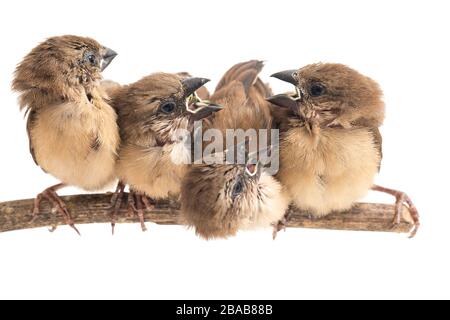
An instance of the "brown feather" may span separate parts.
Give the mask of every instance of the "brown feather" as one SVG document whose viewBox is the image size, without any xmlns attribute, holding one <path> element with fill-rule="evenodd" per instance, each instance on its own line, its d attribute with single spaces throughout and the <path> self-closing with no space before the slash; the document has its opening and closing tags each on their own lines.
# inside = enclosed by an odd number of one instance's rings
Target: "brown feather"
<svg viewBox="0 0 450 320">
<path fill-rule="evenodd" d="M 382 155 L 381 150 L 381 136 L 378 129 L 384 119 L 384 104 L 382 100 L 382 92 L 377 83 L 371 79 L 344 65 L 319 63 L 306 66 L 298 70 L 294 76 L 297 82 L 297 88 L 302 94 L 297 99 L 297 109 L 282 110 L 277 118 L 281 133 L 280 152 L 280 170 L 277 175 L 294 203 L 301 209 L 309 210 L 313 215 L 320 216 L 350 208 L 353 203 L 365 195 L 372 186 L 374 178 L 379 168 Z M 321 93 L 315 94 L 313 89 L 321 86 Z"/>
<path fill-rule="evenodd" d="M 28 111 L 27 129 L 31 153 L 36 163 L 45 171 L 60 179 L 63 183 L 89 190 L 103 189 L 115 180 L 114 170 L 119 138 L 115 112 L 107 102 L 107 95 L 98 84 L 101 79 L 100 66 L 84 63 L 85 52 L 91 52 L 99 57 L 107 50 L 93 39 L 74 36 L 62 36 L 48 39 L 33 49 L 17 67 L 12 85 L 13 90 L 19 92 L 20 107 Z M 92 136 L 99 141 L 99 149 L 92 153 Z"/>
<path fill-rule="evenodd" d="M 186 169 L 186 164 L 181 163 L 185 155 L 174 134 L 177 129 L 188 129 L 189 117 L 182 111 L 185 104 L 184 90 L 179 75 L 164 73 L 156 73 L 145 77 L 135 83 L 124 86 L 113 95 L 112 103 L 119 115 L 119 124 L 122 141 L 119 153 L 119 158 L 117 166 L 117 174 L 121 180 L 128 184 L 136 191 L 142 192 L 152 198 L 165 198 L 169 196 L 175 196 L 179 193 L 181 181 Z M 179 109 L 176 113 L 169 115 L 160 112 L 161 102 L 170 100 L 175 102 Z"/>
<path fill-rule="evenodd" d="M 235 235 L 238 230 L 260 227 L 267 227 L 281 219 L 287 207 L 287 200 L 282 193 L 281 186 L 274 178 L 263 172 L 260 178 L 255 180 L 248 177 L 245 172 L 245 166 L 221 164 L 213 165 L 194 165 L 190 168 L 183 181 L 181 195 L 182 211 L 189 225 L 195 228 L 197 234 L 204 238 L 224 238 Z M 254 60 L 238 64 L 229 69 L 219 82 L 215 91 L 210 100 L 221 105 L 225 108 L 216 115 L 208 128 L 218 129 L 225 133 L 226 129 L 270 129 L 272 124 L 270 105 L 265 99 L 270 89 L 257 77 L 263 66 L 262 61 Z M 245 191 L 233 198 L 232 191 L 238 180 L 245 184 Z"/>
<path fill-rule="evenodd" d="M 379 158 L 378 171 L 380 171 L 382 158 L 383 158 L 382 143 L 382 136 L 379 130 L 379 128 L 371 128 L 370 132 L 371 131 L 373 135 L 374 142 L 379 154 Z"/>
<path fill-rule="evenodd" d="M 27 129 L 27 133 L 29 141 L 29 150 L 35 164 L 38 165 L 38 163 L 36 159 L 35 152 L 31 142 L 31 135 L 30 137 L 31 128 L 34 126 L 36 118 L 36 110 L 30 110 L 28 114 L 26 129 Z"/>
</svg>

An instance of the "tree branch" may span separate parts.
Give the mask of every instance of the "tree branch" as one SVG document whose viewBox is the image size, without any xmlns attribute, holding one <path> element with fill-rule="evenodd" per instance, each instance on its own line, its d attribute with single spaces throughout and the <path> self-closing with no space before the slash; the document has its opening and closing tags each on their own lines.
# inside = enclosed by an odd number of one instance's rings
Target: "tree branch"
<svg viewBox="0 0 450 320">
<path fill-rule="evenodd" d="M 286 227 L 295 227 L 325 229 L 365 231 L 377 231 L 407 233 L 412 229 L 413 225 L 409 212 L 405 206 L 400 224 L 392 229 L 394 205 L 367 203 L 358 203 L 349 211 L 331 214 L 319 219 L 311 219 L 308 214 L 292 207 L 288 211 L 290 217 Z M 41 204 L 41 214 L 32 221 L 31 209 L 33 204 L 33 199 L 27 199 L 0 203 L 0 232 L 42 227 L 64 225 L 66 224 L 64 217 L 53 214 L 49 205 L 45 200 Z M 61 197 L 66 204 L 76 224 L 101 223 L 109 223 L 111 219 L 110 202 L 112 194 L 88 194 Z M 158 201 L 154 210 L 145 213 L 145 221 L 163 225 L 184 225 L 178 206 L 167 201 Z M 135 223 L 139 221 L 137 216 L 128 216 L 126 208 L 122 208 L 120 212 L 116 217 L 116 223 Z"/>
</svg>

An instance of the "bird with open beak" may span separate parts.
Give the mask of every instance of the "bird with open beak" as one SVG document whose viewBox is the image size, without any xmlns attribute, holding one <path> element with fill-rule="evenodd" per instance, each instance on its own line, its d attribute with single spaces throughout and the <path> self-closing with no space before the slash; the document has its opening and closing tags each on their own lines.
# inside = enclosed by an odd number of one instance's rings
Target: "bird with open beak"
<svg viewBox="0 0 450 320">
<path fill-rule="evenodd" d="M 113 95 L 112 104 L 118 112 L 121 141 L 116 171 L 117 175 L 122 182 L 130 187 L 128 202 L 129 211 L 139 214 L 142 229 L 146 230 L 143 218 L 143 210 L 153 208 L 152 201 L 169 197 L 173 199 L 179 195 L 181 182 L 187 168 L 191 151 L 186 146 L 186 137 L 180 137 L 178 133 L 182 130 L 190 133 L 193 129 L 193 123 L 208 117 L 220 110 L 221 106 L 199 98 L 195 92 L 210 80 L 192 77 L 182 79 L 177 74 L 155 73 L 144 78 L 132 84 L 124 86 Z"/>
<path fill-rule="evenodd" d="M 121 84 L 115 81 L 108 79 L 109 80 L 105 80 L 101 81 L 101 85 L 104 91 L 110 96 L 111 96 L 115 95 L 116 91 L 120 89 L 122 86 Z M 208 100 L 210 96 L 208 89 L 204 86 L 203 86 L 196 90 L 197 95 L 200 99 L 204 100 Z M 191 78 L 192 76 L 187 72 L 178 72 L 180 73 L 175 74 L 181 78 L 182 80 L 187 78 Z"/>
<path fill-rule="evenodd" d="M 13 90 L 19 92 L 19 101 L 21 109 L 25 108 L 28 115 L 27 124 L 30 152 L 34 160 L 43 170 L 59 179 L 61 183 L 51 187 L 39 194 L 35 200 L 33 211 L 34 218 L 39 214 L 39 206 L 42 199 L 48 200 L 55 209 L 66 217 L 68 224 L 76 230 L 67 208 L 56 192 L 60 188 L 69 185 L 90 191 L 102 189 L 110 185 L 115 179 L 115 164 L 119 142 L 119 133 L 114 109 L 108 104 L 108 96 L 99 84 L 102 77 L 101 73 L 111 62 L 117 54 L 112 50 L 103 46 L 93 39 L 70 35 L 48 38 L 32 50 L 17 67 L 12 85 Z"/>
<path fill-rule="evenodd" d="M 408 196 L 403 192 L 374 186 L 374 179 L 380 167 L 382 156 L 382 141 L 379 129 L 383 121 L 385 108 L 381 90 L 375 81 L 342 64 L 319 63 L 306 66 L 298 70 L 290 70 L 277 73 L 271 76 L 295 85 L 295 94 L 283 94 L 272 96 L 267 100 L 284 109 L 280 120 L 280 170 L 277 177 L 282 183 L 295 205 L 310 212 L 314 217 L 320 217 L 335 211 L 340 211 L 348 209 L 371 189 L 390 193 L 396 197 L 396 207 L 394 217 L 394 224 L 399 224 L 401 216 L 403 204 L 407 205 L 415 224 L 410 236 L 415 235 L 419 226 L 419 216 L 416 208 Z"/>
<path fill-rule="evenodd" d="M 273 178 L 257 160 L 257 153 L 247 157 L 244 163 L 225 162 L 221 163 L 205 163 L 191 166 L 183 181 L 181 193 L 181 211 L 188 225 L 194 228 L 197 234 L 205 239 L 230 237 L 236 234 L 239 230 L 252 229 L 262 227 L 270 227 L 278 222 L 284 215 L 288 205 L 288 201 L 284 194 L 280 183 Z M 225 133 L 227 129 L 257 129 L 272 129 L 272 119 L 270 109 L 270 105 L 265 99 L 272 91 L 257 77 L 264 65 L 261 61 L 252 60 L 234 66 L 224 74 L 210 100 L 224 106 L 224 110 L 216 115 L 208 129 L 213 128 Z M 225 154 L 219 153 L 223 158 Z"/>
</svg>

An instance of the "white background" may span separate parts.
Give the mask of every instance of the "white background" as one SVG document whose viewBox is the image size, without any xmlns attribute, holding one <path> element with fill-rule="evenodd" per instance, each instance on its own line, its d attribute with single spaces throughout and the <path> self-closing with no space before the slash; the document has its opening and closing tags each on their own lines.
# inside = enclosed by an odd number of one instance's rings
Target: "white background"
<svg viewBox="0 0 450 320">
<path fill-rule="evenodd" d="M 45 229 L 13 232 L 0 234 L 0 298 L 267 298 L 450 298 L 449 220 L 450 214 L 447 203 L 449 174 L 448 132 L 450 112 L 448 97 L 450 11 L 445 1 L 272 1 L 121 1 L 15 1 L 0 1 L 0 28 L 2 44 L 0 50 L 0 94 L 2 106 L 0 120 L 0 201 L 31 197 L 57 181 L 35 166 L 29 153 L 24 121 L 10 87 L 15 66 L 36 44 L 49 36 L 67 34 L 91 36 L 120 54 L 105 72 L 106 77 L 126 84 L 155 71 L 177 72 L 186 70 L 195 75 L 214 79 L 207 87 L 212 90 L 222 74 L 233 64 L 250 59 L 262 59 L 267 61 L 262 77 L 271 84 L 276 93 L 292 88 L 268 76 L 272 73 L 320 61 L 345 63 L 380 82 L 385 94 L 387 116 L 382 131 L 384 138 L 384 158 L 381 172 L 377 179 L 379 184 L 407 191 L 420 210 L 423 226 L 414 240 L 408 240 L 407 235 L 290 229 L 272 242 L 270 230 L 246 233 L 225 241 L 203 241 L 182 227 L 157 226 L 150 224 L 148 232 L 142 234 L 139 225 L 117 226 L 116 235 L 112 238 L 109 225 L 80 226 L 82 238 L 65 226 L 51 234 Z M 392 202 L 390 196 L 370 195 L 369 200 Z M 62 193 L 77 193 L 75 189 L 66 189 Z"/>
</svg>

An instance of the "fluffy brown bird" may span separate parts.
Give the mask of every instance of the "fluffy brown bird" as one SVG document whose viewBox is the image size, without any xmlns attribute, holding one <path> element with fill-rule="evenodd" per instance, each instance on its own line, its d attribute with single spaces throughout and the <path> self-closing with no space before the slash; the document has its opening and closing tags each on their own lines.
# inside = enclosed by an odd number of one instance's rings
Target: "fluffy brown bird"
<svg viewBox="0 0 450 320">
<path fill-rule="evenodd" d="M 291 95 L 282 94 L 270 97 L 269 101 L 285 109 L 284 115 L 280 122 L 280 170 L 277 177 L 282 183 L 295 205 L 311 212 L 313 216 L 320 217 L 335 211 L 340 211 L 348 209 L 371 189 L 387 192 L 396 196 L 397 202 L 394 223 L 399 223 L 403 203 L 407 204 L 416 225 L 410 235 L 415 235 L 419 226 L 419 219 L 417 210 L 407 195 L 401 192 L 372 185 L 380 166 L 382 155 L 382 139 L 378 128 L 383 122 L 385 109 L 381 90 L 375 81 L 342 64 L 318 63 L 305 66 L 298 70 L 290 70 L 277 73 L 271 76 L 293 84 L 296 88 L 295 94 Z"/>
<path fill-rule="evenodd" d="M 154 73 L 130 85 L 125 86 L 118 90 L 114 96 L 112 102 L 118 113 L 120 132 L 122 141 L 120 149 L 116 173 L 122 182 L 129 185 L 131 190 L 128 201 L 129 209 L 137 212 L 141 220 L 142 229 L 146 230 L 143 220 L 143 207 L 152 208 L 151 200 L 179 196 L 181 180 L 185 172 L 191 153 L 190 147 L 186 146 L 186 136 L 179 136 L 191 132 L 193 121 L 199 121 L 211 115 L 215 112 L 221 110 L 220 106 L 200 100 L 194 92 L 210 80 L 202 78 L 187 78 L 181 79 L 178 75 L 165 73 Z"/>
<path fill-rule="evenodd" d="M 31 153 L 35 161 L 43 170 L 59 179 L 62 183 L 49 188 L 37 196 L 32 215 L 38 215 L 40 201 L 45 198 L 61 213 L 65 215 L 68 222 L 75 230 L 69 212 L 55 191 L 67 185 L 75 186 L 89 191 L 103 188 L 115 181 L 115 170 L 116 153 L 119 143 L 119 134 L 114 110 L 107 102 L 108 97 L 99 84 L 102 77 L 101 73 L 117 55 L 114 51 L 103 46 L 93 39 L 70 35 L 48 38 L 32 50 L 17 67 L 12 85 L 12 89 L 20 93 L 19 100 L 21 109 L 25 108 L 28 115 L 27 126 Z"/>
<path fill-rule="evenodd" d="M 217 238 L 224 238 L 235 235 L 238 230 L 270 226 L 277 223 L 284 215 L 288 202 L 282 191 L 281 185 L 270 175 L 266 171 L 261 164 L 251 158 L 242 164 L 227 163 L 221 164 L 200 164 L 191 166 L 183 181 L 181 196 L 181 210 L 188 224 L 193 227 L 198 235 L 206 239 Z M 216 115 L 209 129 L 213 128 L 220 130 L 223 134 L 228 129 L 272 129 L 272 120 L 270 110 L 270 105 L 265 99 L 270 93 L 270 89 L 264 85 L 258 76 L 263 66 L 261 61 L 252 60 L 232 67 L 223 77 L 210 100 L 224 106 L 224 110 Z"/>
</svg>

